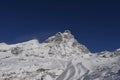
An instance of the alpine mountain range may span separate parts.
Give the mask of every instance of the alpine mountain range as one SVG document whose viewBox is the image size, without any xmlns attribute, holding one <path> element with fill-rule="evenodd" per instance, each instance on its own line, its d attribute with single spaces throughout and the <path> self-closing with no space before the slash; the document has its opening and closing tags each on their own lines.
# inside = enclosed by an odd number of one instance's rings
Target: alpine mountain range
<svg viewBox="0 0 120 80">
<path fill-rule="evenodd" d="M 48 39 L 41 43 L 36 39 L 20 43 L 14 44 L 9 45 L 5 43 L 0 43 L 0 80 L 120 80 L 120 49 L 116 49 L 115 51 L 111 52 L 107 51 L 103 51 L 98 53 L 94 53 L 90 52 L 88 48 L 82 44 L 77 41 L 74 37 L 69 30 L 65 30 L 63 33 L 59 32 L 53 36 L 48 38 Z"/>
</svg>

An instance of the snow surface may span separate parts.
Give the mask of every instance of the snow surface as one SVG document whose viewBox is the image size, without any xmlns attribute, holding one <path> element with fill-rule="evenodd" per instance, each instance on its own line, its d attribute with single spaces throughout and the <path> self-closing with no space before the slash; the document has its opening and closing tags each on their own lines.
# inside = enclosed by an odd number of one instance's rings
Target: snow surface
<svg viewBox="0 0 120 80">
<path fill-rule="evenodd" d="M 79 43 L 78 42 L 71 33 L 71 32 L 67 30 L 63 33 L 60 32 L 56 34 L 56 35 L 49 38 L 44 42 L 40 44 L 38 40 L 31 40 L 26 42 L 10 45 L 4 43 L 0 43 L 0 80 L 120 80 L 120 49 L 115 50 L 117 51 L 112 52 L 104 51 L 100 53 L 93 54 L 83 45 Z"/>
</svg>

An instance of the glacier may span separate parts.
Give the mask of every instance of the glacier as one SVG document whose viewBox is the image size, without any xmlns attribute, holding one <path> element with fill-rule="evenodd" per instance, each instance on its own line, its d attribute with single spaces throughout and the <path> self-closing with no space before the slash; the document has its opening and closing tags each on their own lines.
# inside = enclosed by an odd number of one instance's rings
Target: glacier
<svg viewBox="0 0 120 80">
<path fill-rule="evenodd" d="M 48 39 L 41 43 L 36 39 L 20 43 L 14 44 L 9 44 L 11 45 L 4 43 L 0 43 L 0 80 L 120 80 L 120 49 L 118 49 L 112 52 L 107 51 L 103 51 L 98 53 L 91 53 L 87 47 L 77 41 L 74 37 L 69 30 L 65 30 L 63 33 L 59 32 L 53 36 L 48 38 Z"/>
</svg>

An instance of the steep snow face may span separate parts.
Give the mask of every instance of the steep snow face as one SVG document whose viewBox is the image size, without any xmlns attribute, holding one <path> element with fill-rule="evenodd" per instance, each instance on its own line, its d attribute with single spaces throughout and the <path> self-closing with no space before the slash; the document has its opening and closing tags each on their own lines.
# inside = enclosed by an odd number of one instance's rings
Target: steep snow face
<svg viewBox="0 0 120 80">
<path fill-rule="evenodd" d="M 74 37 L 69 30 L 67 30 L 63 33 L 60 32 L 53 36 L 49 38 L 44 42 L 43 43 L 39 43 L 39 41 L 34 39 L 26 42 L 10 45 L 3 43 L 0 44 L 0 80 L 120 80 L 120 54 L 120 49 L 115 50 L 117 51 L 111 52 L 105 51 L 100 53 L 94 54 L 93 54 L 83 45 L 79 43 L 78 42 Z"/>
</svg>

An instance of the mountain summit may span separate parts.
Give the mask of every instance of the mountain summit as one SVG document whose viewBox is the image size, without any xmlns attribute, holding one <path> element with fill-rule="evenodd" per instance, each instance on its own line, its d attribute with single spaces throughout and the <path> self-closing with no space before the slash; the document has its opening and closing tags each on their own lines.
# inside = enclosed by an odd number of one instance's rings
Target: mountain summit
<svg viewBox="0 0 120 80">
<path fill-rule="evenodd" d="M 53 53 L 57 54 L 55 53 L 62 54 L 63 56 L 68 55 L 69 56 L 73 54 L 80 54 L 78 55 L 85 53 L 86 54 L 91 52 L 83 45 L 79 43 L 78 42 L 74 37 L 69 30 L 65 30 L 66 31 L 62 33 L 60 32 L 56 33 L 58 34 L 54 34 L 56 35 L 49 38 L 47 40 L 46 39 L 44 43 L 48 45 L 50 47 L 50 51 L 51 55 Z"/>
<path fill-rule="evenodd" d="M 120 78 L 120 49 L 117 49 L 117 50 L 113 52 L 105 51 L 99 53 L 93 54 L 82 44 L 78 42 L 68 29 L 63 32 L 64 33 L 59 32 L 53 36 L 51 37 L 50 37 L 42 43 L 39 43 L 38 39 L 37 41 L 36 39 L 21 43 L 10 45 L 3 43 L 0 44 L 0 80 L 119 80 Z"/>
</svg>

